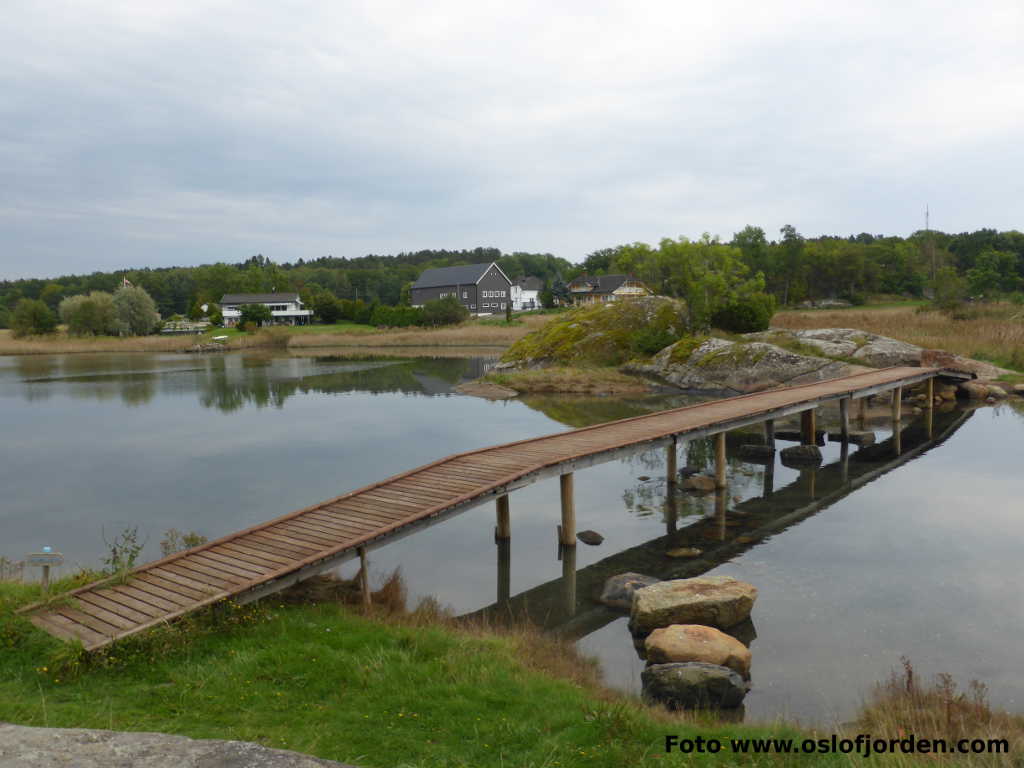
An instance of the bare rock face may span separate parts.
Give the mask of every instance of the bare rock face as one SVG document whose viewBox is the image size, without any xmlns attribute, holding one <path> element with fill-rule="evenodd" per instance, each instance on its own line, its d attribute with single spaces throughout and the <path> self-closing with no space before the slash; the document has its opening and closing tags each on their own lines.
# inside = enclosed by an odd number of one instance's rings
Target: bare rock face
<svg viewBox="0 0 1024 768">
<path fill-rule="evenodd" d="M 859 330 L 847 328 L 824 328 L 822 329 L 794 330 L 777 329 L 753 334 L 747 334 L 745 338 L 753 338 L 770 342 L 774 339 L 790 339 L 817 349 L 824 356 L 851 358 L 871 367 L 884 367 L 900 365 L 916 366 L 920 364 L 922 349 L 915 345 Z"/>
<path fill-rule="evenodd" d="M 643 697 L 648 701 L 663 704 L 672 709 L 703 709 L 718 708 L 725 709 L 739 707 L 746 694 L 747 689 L 740 675 L 725 667 L 698 662 L 651 665 L 642 672 Z"/>
<path fill-rule="evenodd" d="M 646 635 L 658 628 L 678 624 L 696 624 L 724 629 L 740 623 L 748 618 L 758 593 L 753 585 L 725 576 L 711 576 L 660 582 L 635 592 L 631 609 L 630 628 L 634 635 Z"/>
<path fill-rule="evenodd" d="M 655 356 L 651 365 L 635 367 L 635 371 L 658 377 L 679 388 L 700 391 L 747 393 L 760 391 L 785 384 L 801 384 L 840 376 L 850 372 L 850 366 L 840 362 L 794 353 L 772 344 L 750 340 L 741 343 L 710 337 L 690 352 L 685 350 L 692 340 L 686 339 L 663 350 Z"/>
<path fill-rule="evenodd" d="M 645 639 L 645 651 L 647 660 L 651 664 L 682 662 L 702 662 L 730 668 L 746 679 L 750 677 L 751 653 L 739 640 L 712 627 L 697 625 L 673 625 L 656 629 Z"/>
<path fill-rule="evenodd" d="M 247 742 L 211 740 L 195 740 L 176 735 L 76 729 L 37 728 L 0 724 L 0 768 L 56 768 L 61 765 L 77 768 L 208 768 L 214 766 L 229 768 L 352 768 L 343 764 L 293 752 L 273 749 Z"/>
<path fill-rule="evenodd" d="M 659 582 L 656 578 L 632 572 L 628 572 L 608 578 L 598 601 L 610 607 L 627 611 L 631 610 L 634 592 L 640 589 L 650 586 Z"/>
<path fill-rule="evenodd" d="M 990 379 L 995 379 L 1007 373 L 1007 370 L 991 364 L 958 355 L 944 350 L 932 349 L 926 349 L 921 352 L 920 363 L 922 367 L 931 367 L 976 374 L 977 378 Z"/>
</svg>

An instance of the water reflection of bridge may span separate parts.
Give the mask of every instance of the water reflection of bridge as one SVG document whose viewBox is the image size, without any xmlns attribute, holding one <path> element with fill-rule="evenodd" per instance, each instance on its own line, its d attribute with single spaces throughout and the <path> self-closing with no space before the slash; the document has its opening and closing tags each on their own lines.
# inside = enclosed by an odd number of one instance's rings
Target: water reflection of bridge
<svg viewBox="0 0 1024 768">
<path fill-rule="evenodd" d="M 848 444 L 843 442 L 839 459 L 825 466 L 801 468 L 799 477 L 783 488 L 773 489 L 774 472 L 770 463 L 765 469 L 761 495 L 730 506 L 726 488 L 714 492 L 716 513 L 677 529 L 677 492 L 670 487 L 665 495 L 667 534 L 617 553 L 577 571 L 575 567 L 575 548 L 564 548 L 560 553 L 564 575 L 514 596 L 508 595 L 511 576 L 510 540 L 497 538 L 497 602 L 467 616 L 494 620 L 526 618 L 534 624 L 559 631 L 575 639 L 585 636 L 620 618 L 622 614 L 596 601 L 608 577 L 627 572 L 636 572 L 662 579 L 691 577 L 705 573 L 757 546 L 762 540 L 779 533 L 828 508 L 874 480 L 894 470 L 947 440 L 973 415 L 973 411 L 953 410 L 928 414 L 883 441 L 850 452 Z M 666 556 L 666 551 L 678 548 L 702 549 L 702 555 L 683 561 Z M 730 441 L 730 454 L 738 453 L 740 441 Z"/>
</svg>

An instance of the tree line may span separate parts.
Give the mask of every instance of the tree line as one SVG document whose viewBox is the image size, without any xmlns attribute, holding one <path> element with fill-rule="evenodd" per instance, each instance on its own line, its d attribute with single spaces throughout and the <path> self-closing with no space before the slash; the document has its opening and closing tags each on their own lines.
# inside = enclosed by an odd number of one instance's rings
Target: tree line
<svg viewBox="0 0 1024 768">
<path fill-rule="evenodd" d="M 201 314 L 201 304 L 215 304 L 227 293 L 296 291 L 321 316 L 370 322 L 376 308 L 408 305 L 408 287 L 426 268 L 495 261 L 511 279 L 536 275 L 545 282 L 545 303 L 567 296 L 566 284 L 584 272 L 592 275 L 630 273 L 645 281 L 655 293 L 686 298 L 697 325 L 728 306 L 749 305 L 751 296 L 770 296 L 781 306 L 826 298 L 839 298 L 860 304 L 869 295 L 997 297 L 1024 292 L 1024 233 L 986 229 L 956 234 L 921 230 L 905 238 L 870 234 L 806 238 L 788 224 L 772 238 L 760 227 L 746 226 L 727 241 L 706 235 L 695 240 L 666 238 L 655 246 L 639 242 L 596 250 L 577 265 L 548 253 L 502 253 L 499 249 L 433 250 L 352 258 L 325 257 L 279 264 L 260 254 L 235 264 L 220 263 L 191 267 L 149 268 L 0 282 L 0 327 L 10 327 L 14 308 L 21 299 L 38 300 L 55 314 L 64 299 L 100 292 L 113 294 L 125 279 L 147 291 L 161 316 Z M 377 319 L 413 324 L 421 319 L 381 309 Z"/>
</svg>

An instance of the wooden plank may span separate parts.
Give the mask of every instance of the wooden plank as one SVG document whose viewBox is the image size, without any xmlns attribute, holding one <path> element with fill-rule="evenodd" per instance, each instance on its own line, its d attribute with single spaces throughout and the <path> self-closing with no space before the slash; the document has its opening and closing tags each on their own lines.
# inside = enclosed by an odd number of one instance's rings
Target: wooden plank
<svg viewBox="0 0 1024 768">
<path fill-rule="evenodd" d="M 151 617 L 132 611 L 133 617 L 126 616 L 128 609 L 93 592 L 87 592 L 76 596 L 77 604 L 79 609 L 121 629 L 131 629 L 140 623 L 148 621 Z"/>
<path fill-rule="evenodd" d="M 255 565 L 259 565 L 271 571 L 290 566 L 293 561 L 285 558 L 277 558 L 271 559 L 271 556 L 264 553 L 255 554 L 248 548 L 244 548 L 228 544 L 223 544 L 218 547 L 216 551 Z"/>
<path fill-rule="evenodd" d="M 125 587 L 111 586 L 92 593 L 124 606 L 135 614 L 144 616 L 146 620 L 165 615 L 170 610 L 176 610 L 176 606 L 171 605 L 169 609 L 163 608 L 124 592 Z M 138 621 L 138 617 L 130 614 L 121 614 Z M 150 597 L 142 593 L 143 598 Z"/>
<path fill-rule="evenodd" d="M 332 531 L 339 536 L 360 536 L 365 535 L 379 528 L 377 524 L 353 522 L 343 517 L 324 512 L 308 513 L 307 517 Z"/>
<path fill-rule="evenodd" d="M 77 609 L 65 606 L 60 606 L 53 611 L 58 614 L 73 622 L 84 626 L 105 637 L 112 638 L 118 636 L 122 628 L 104 621 L 92 615 L 84 613 Z"/>
<path fill-rule="evenodd" d="M 113 587 L 112 591 L 130 596 L 149 603 L 168 612 L 190 604 L 194 602 L 178 595 L 171 597 L 171 593 L 142 581 L 135 577 L 129 585 Z"/>
<path fill-rule="evenodd" d="M 301 518 L 289 522 L 289 526 L 297 530 L 303 530 L 311 532 L 315 536 L 326 538 L 328 542 L 334 543 L 339 537 L 344 538 L 350 536 L 350 533 L 342 531 L 337 527 L 310 517 L 309 512 Z"/>
<path fill-rule="evenodd" d="M 336 540 L 328 534 L 322 532 L 318 532 L 293 520 L 282 523 L 275 530 L 287 535 L 297 540 L 304 540 L 311 544 L 319 547 L 318 551 L 327 548 L 336 543 Z"/>
<path fill-rule="evenodd" d="M 175 573 L 163 573 L 157 568 L 152 568 L 134 576 L 132 581 L 140 581 L 153 585 L 182 596 L 193 602 L 203 599 L 211 594 L 209 585 L 196 583 Z"/>
<path fill-rule="evenodd" d="M 283 552 L 279 549 L 263 542 L 250 537 L 246 537 L 220 545 L 226 549 L 250 552 L 282 565 L 289 565 L 295 560 L 295 556 L 290 556 Z"/>
<path fill-rule="evenodd" d="M 264 574 L 221 562 L 205 553 L 205 552 L 195 554 L 186 560 L 179 562 L 181 566 L 206 573 L 211 576 L 224 579 L 232 583 L 244 583 L 260 577 Z"/>
<path fill-rule="evenodd" d="M 273 572 L 278 569 L 263 567 L 258 568 L 250 564 L 244 564 L 237 560 L 209 551 L 204 551 L 193 555 L 188 562 L 198 562 L 209 567 L 246 580 L 256 579 Z"/>
<path fill-rule="evenodd" d="M 181 561 L 176 561 L 162 566 L 162 571 L 169 571 L 199 583 L 204 584 L 216 591 L 225 590 L 229 591 L 235 587 L 244 583 L 244 579 L 238 578 L 229 579 L 228 575 L 212 570 L 201 564 L 190 561 L 186 564 Z"/>
<path fill-rule="evenodd" d="M 262 530 L 248 535 L 262 540 L 266 540 L 272 542 L 278 542 L 295 550 L 304 557 L 317 553 L 321 551 L 319 547 L 306 541 L 301 541 L 275 529 Z"/>
<path fill-rule="evenodd" d="M 30 617 L 33 624 L 43 629 L 48 629 L 52 626 L 62 633 L 66 639 L 79 639 L 87 647 L 94 647 L 108 643 L 108 636 L 69 619 L 54 611 L 44 614 L 36 614 Z"/>
</svg>

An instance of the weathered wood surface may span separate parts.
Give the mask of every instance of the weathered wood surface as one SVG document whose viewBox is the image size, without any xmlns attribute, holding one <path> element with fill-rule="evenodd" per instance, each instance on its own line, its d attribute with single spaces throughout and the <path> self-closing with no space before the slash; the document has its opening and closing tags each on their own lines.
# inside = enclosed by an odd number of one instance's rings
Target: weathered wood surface
<svg viewBox="0 0 1024 768">
<path fill-rule="evenodd" d="M 33 624 L 62 639 L 77 638 L 90 651 L 224 599 L 244 601 L 271 593 L 355 555 L 360 550 L 410 532 L 415 528 L 540 479 L 605 461 L 652 443 L 663 444 L 677 436 L 697 437 L 795 413 L 825 402 L 914 385 L 946 372 L 931 368 L 894 367 L 816 383 L 756 393 L 656 413 L 454 455 L 134 569 L 123 587 L 95 583 L 66 594 L 74 599 L 24 608 Z"/>
</svg>

